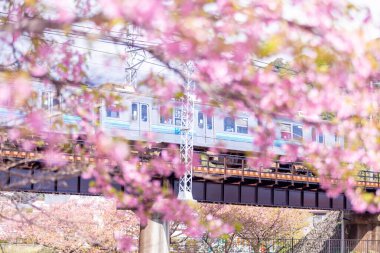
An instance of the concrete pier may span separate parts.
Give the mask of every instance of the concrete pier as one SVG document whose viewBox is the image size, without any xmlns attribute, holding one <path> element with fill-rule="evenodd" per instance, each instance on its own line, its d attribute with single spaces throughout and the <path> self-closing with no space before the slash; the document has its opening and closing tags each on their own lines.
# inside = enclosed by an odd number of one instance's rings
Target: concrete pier
<svg viewBox="0 0 380 253">
<path fill-rule="evenodd" d="M 167 222 L 163 221 L 160 215 L 156 214 L 150 219 L 145 227 L 140 227 L 139 251 L 139 253 L 169 253 L 169 227 Z"/>
<path fill-rule="evenodd" d="M 346 237 L 350 242 L 352 244 L 350 248 L 355 252 L 379 252 L 380 248 L 380 242 L 379 244 L 380 236 L 380 214 L 358 214 L 351 212 L 345 214 L 345 231 Z"/>
</svg>

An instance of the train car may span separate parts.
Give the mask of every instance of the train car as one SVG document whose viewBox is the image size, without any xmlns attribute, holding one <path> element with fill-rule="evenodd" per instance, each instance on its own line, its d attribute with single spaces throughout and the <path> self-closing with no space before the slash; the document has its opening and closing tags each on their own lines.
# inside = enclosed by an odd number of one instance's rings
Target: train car
<svg viewBox="0 0 380 253">
<path fill-rule="evenodd" d="M 113 135 L 122 136 L 131 140 L 145 140 L 148 134 L 154 134 L 156 142 L 180 144 L 181 124 L 181 105 L 174 100 L 168 101 L 166 106 L 172 109 L 165 113 L 163 107 L 151 96 L 135 92 L 132 88 L 122 88 L 113 86 L 102 89 L 106 92 L 116 92 L 121 98 L 127 110 L 118 110 L 116 106 L 108 105 L 101 103 L 98 109 L 94 108 L 94 114 L 99 112 L 100 127 L 105 131 Z M 208 108 L 196 103 L 194 114 L 194 145 L 197 150 L 204 150 L 208 148 L 222 146 L 231 153 L 242 154 L 247 151 L 259 152 L 258 147 L 254 146 L 254 134 L 253 130 L 258 124 L 258 120 L 243 112 L 238 113 L 233 117 L 224 113 L 218 108 L 213 108 L 214 114 L 209 116 L 204 110 Z M 284 155 L 283 145 L 289 143 L 296 144 L 306 141 L 317 142 L 327 146 L 336 145 L 343 146 L 343 139 L 334 134 L 318 132 L 315 128 L 305 127 L 300 122 L 287 118 L 279 117 L 275 119 L 277 125 L 276 136 L 273 145 L 274 154 Z M 59 112 L 64 104 L 64 100 L 77 91 L 77 88 L 66 87 L 58 97 L 55 90 L 38 83 L 34 83 L 33 88 L 37 93 L 36 106 L 48 111 L 50 116 L 46 120 L 48 124 L 54 117 L 61 117 L 65 124 L 74 125 L 81 121 L 79 117 L 73 114 Z M 12 110 L 8 108 L 0 108 L 2 124 L 9 126 L 19 123 L 22 118 L 22 112 Z M 67 127 L 56 130 L 63 132 L 68 131 Z"/>
<path fill-rule="evenodd" d="M 142 94 L 138 94 L 130 92 L 126 92 L 121 94 L 127 110 L 120 112 L 111 108 L 102 107 L 100 116 L 102 128 L 110 133 L 121 135 L 132 140 L 144 140 L 146 135 L 150 133 L 154 134 L 156 142 L 179 144 L 181 131 L 181 106 L 176 100 L 168 101 L 166 107 L 171 108 L 165 111 L 163 106 L 158 104 L 154 98 Z M 216 107 L 214 110 L 215 114 L 211 116 L 204 112 L 205 107 L 197 104 L 194 113 L 194 130 L 193 136 L 194 146 L 198 148 L 205 148 L 214 147 L 222 144 L 226 149 L 238 151 L 252 151 L 253 143 L 253 139 L 250 128 L 257 125 L 257 121 L 246 114 L 242 113 L 235 116 L 235 117 L 223 115 Z"/>
<path fill-rule="evenodd" d="M 109 109 L 103 108 L 101 117 L 103 129 L 121 133 L 127 138 L 135 140 L 144 140 L 147 133 L 154 133 L 157 142 L 180 144 L 181 122 L 181 108 L 177 101 L 168 101 L 166 106 L 172 109 L 164 113 L 163 107 L 158 104 L 154 98 L 141 94 L 131 92 L 123 98 L 128 109 L 121 113 L 113 112 Z M 242 153 L 249 151 L 259 152 L 259 149 L 253 145 L 254 135 L 252 131 L 258 124 L 257 120 L 246 113 L 238 113 L 233 117 L 224 113 L 219 108 L 214 108 L 214 115 L 209 115 L 204 112 L 205 106 L 196 103 L 194 114 L 194 146 L 199 149 L 219 146 L 222 145 L 225 149 Z M 335 145 L 342 145 L 342 138 L 332 134 L 317 132 L 315 128 L 305 127 L 301 123 L 291 119 L 278 117 L 275 120 L 277 124 L 276 135 L 273 145 L 274 150 L 276 154 L 283 155 L 283 145 L 289 143 L 296 144 L 305 141 L 314 141 L 328 146 Z"/>
</svg>

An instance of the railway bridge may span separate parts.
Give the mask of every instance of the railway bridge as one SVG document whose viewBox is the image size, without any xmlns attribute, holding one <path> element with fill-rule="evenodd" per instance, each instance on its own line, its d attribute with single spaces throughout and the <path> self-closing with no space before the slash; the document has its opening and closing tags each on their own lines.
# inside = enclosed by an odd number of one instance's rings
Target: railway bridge
<svg viewBox="0 0 380 253">
<path fill-rule="evenodd" d="M 308 168 L 297 162 L 289 163 L 274 161 L 270 168 L 254 169 L 247 167 L 247 159 L 241 156 L 231 155 L 215 155 L 201 154 L 200 162 L 193 168 L 193 193 L 194 199 L 201 202 L 282 207 L 328 210 L 352 210 L 350 203 L 343 194 L 333 199 L 328 197 L 325 191 L 320 188 L 319 178 Z M 2 190 L 68 194 L 94 195 L 89 190 L 90 179 L 83 179 L 79 173 L 63 175 L 58 171 L 56 172 L 37 167 L 29 169 L 12 168 L 6 171 L 0 171 L 0 185 Z M 357 176 L 357 186 L 364 187 L 368 192 L 373 192 L 380 188 L 380 173 L 368 171 L 361 171 Z M 1 149 L 0 154 L 1 159 L 19 159 L 27 161 L 39 158 L 38 152 L 30 152 L 7 149 Z M 73 162 L 85 161 L 90 162 L 92 158 L 76 156 L 68 154 L 66 159 Z M 168 178 L 175 193 L 178 189 L 178 179 L 172 176 Z M 115 184 L 116 188 L 122 190 L 123 186 Z"/>
<path fill-rule="evenodd" d="M 247 158 L 234 155 L 212 155 L 205 153 L 195 154 L 200 157 L 199 162 L 193 169 L 193 198 L 199 202 L 247 205 L 273 207 L 304 208 L 316 210 L 334 210 L 344 211 L 346 220 L 345 239 L 380 240 L 380 216 L 368 214 L 353 214 L 351 205 L 347 198 L 342 194 L 333 199 L 328 197 L 325 191 L 321 189 L 318 176 L 311 170 L 299 163 L 286 163 L 275 160 L 270 168 L 255 169 L 249 168 Z M 80 174 L 61 175 L 57 172 L 46 170 L 42 167 L 36 166 L 28 169 L 14 167 L 6 171 L 0 171 L 0 184 L 1 190 L 10 191 L 22 191 L 53 194 L 70 194 L 95 195 L 89 191 L 91 179 L 83 179 Z M 368 191 L 373 192 L 380 188 L 380 174 L 368 171 L 361 171 L 357 176 L 357 186 L 364 188 Z M 14 149 L 0 149 L 0 155 L 1 159 L 16 159 L 28 161 L 38 159 L 40 153 L 21 151 Z M 65 158 L 72 162 L 91 162 L 91 158 L 67 154 Z M 178 193 L 179 180 L 173 176 L 164 179 L 170 182 L 174 192 Z M 124 190 L 122 186 L 114 183 L 115 189 Z M 156 179 L 163 181 L 162 177 Z"/>
</svg>

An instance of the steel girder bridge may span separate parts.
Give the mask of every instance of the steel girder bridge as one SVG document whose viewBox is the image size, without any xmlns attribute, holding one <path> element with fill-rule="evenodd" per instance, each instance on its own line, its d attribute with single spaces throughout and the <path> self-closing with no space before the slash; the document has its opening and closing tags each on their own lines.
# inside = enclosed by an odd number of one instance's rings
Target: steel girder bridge
<svg viewBox="0 0 380 253">
<path fill-rule="evenodd" d="M 246 158 L 229 155 L 213 155 L 203 154 L 199 164 L 193 167 L 193 183 L 192 192 L 194 199 L 200 202 L 234 204 L 275 207 L 284 207 L 335 210 L 351 210 L 350 203 L 343 194 L 334 199 L 329 198 L 321 188 L 318 176 L 314 175 L 312 171 L 298 163 L 283 163 L 276 160 L 270 168 L 260 169 L 254 169 L 248 168 Z M 78 171 L 72 173 L 48 170 L 38 163 L 34 163 L 29 169 L 13 167 L 5 171 L 0 171 L 0 186 L 3 191 L 24 191 L 42 193 L 47 193 L 95 195 L 89 191 L 91 179 L 83 179 Z M 363 170 L 357 177 L 357 186 L 364 188 L 368 191 L 373 192 L 380 188 L 380 174 Z M 20 151 L 13 149 L 0 149 L 0 156 L 3 161 L 9 159 L 24 161 L 38 161 L 39 152 L 32 152 Z M 67 154 L 65 158 L 71 163 L 91 163 L 92 158 Z M 178 193 L 179 179 L 172 176 L 168 178 L 174 192 Z M 124 186 L 115 183 L 114 188 L 123 190 Z M 163 177 L 156 179 L 163 181 Z"/>
</svg>

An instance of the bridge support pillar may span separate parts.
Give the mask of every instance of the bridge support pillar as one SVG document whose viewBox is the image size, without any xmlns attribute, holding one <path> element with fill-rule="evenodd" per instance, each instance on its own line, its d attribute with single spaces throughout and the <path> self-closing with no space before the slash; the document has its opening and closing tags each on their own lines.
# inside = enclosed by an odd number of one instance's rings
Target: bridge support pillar
<svg viewBox="0 0 380 253">
<path fill-rule="evenodd" d="M 380 243 L 377 241 L 380 240 L 380 214 L 358 214 L 351 212 L 345 215 L 346 231 L 346 238 L 349 239 L 346 246 L 352 251 L 357 252 L 380 252 Z"/>
<path fill-rule="evenodd" d="M 145 227 L 140 226 L 139 249 L 139 253 L 169 253 L 169 227 L 168 222 L 163 221 L 160 215 L 156 214 L 150 219 Z"/>
</svg>

